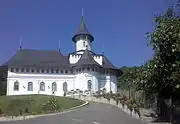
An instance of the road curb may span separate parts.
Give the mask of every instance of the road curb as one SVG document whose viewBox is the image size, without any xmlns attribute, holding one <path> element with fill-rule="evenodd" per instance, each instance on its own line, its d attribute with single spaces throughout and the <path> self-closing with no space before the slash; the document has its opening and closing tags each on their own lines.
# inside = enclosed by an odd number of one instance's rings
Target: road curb
<svg viewBox="0 0 180 124">
<path fill-rule="evenodd" d="M 73 111 L 74 111 L 80 108 L 89 104 L 88 100 L 87 102 L 86 100 L 85 103 L 75 107 L 69 108 L 71 109 L 64 110 L 61 112 L 47 114 L 35 115 L 22 116 L 14 117 L 15 118 L 11 117 L 0 117 L 0 122 L 15 121 L 21 120 L 25 120 L 33 118 L 42 117 L 48 116 L 59 115 Z"/>
</svg>

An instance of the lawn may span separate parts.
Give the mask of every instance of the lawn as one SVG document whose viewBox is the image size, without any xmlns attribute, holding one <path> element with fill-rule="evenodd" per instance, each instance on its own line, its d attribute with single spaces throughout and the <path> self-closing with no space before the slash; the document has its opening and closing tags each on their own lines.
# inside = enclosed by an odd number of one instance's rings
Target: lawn
<svg viewBox="0 0 180 124">
<path fill-rule="evenodd" d="M 0 96 L 0 115 L 3 116 L 9 115 L 10 116 L 26 115 L 40 114 L 45 113 L 50 113 L 59 111 L 67 109 L 83 104 L 85 102 L 76 99 L 64 97 L 60 97 L 43 95 L 25 95 L 21 96 Z"/>
</svg>

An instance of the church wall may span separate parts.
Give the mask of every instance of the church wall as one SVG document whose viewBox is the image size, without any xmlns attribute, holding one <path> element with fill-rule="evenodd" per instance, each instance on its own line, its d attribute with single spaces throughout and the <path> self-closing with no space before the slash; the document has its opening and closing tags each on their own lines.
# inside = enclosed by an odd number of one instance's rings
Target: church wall
<svg viewBox="0 0 180 124">
<path fill-rule="evenodd" d="M 117 92 L 117 85 L 116 76 L 110 75 L 112 76 L 105 74 L 107 75 L 100 75 L 99 80 L 100 80 L 99 89 L 102 90 L 105 88 L 106 90 L 106 92 L 108 92 L 112 91 L 113 93 Z"/>
<path fill-rule="evenodd" d="M 17 95 L 34 94 L 43 94 L 52 95 L 52 83 L 55 82 L 56 82 L 57 87 L 57 91 L 54 92 L 55 95 L 59 96 L 63 96 L 64 93 L 63 88 L 63 83 L 66 82 L 67 82 L 67 87 L 68 91 L 72 90 L 74 86 L 74 75 L 70 75 L 66 74 L 67 75 L 47 74 L 24 74 L 16 73 L 8 71 L 7 84 L 7 95 Z M 18 81 L 19 85 L 19 89 L 18 91 L 14 91 L 14 82 L 15 82 Z M 33 89 L 32 91 L 28 91 L 28 82 L 32 82 L 33 84 Z M 45 91 L 40 91 L 40 83 L 43 82 L 45 83 Z"/>
<path fill-rule="evenodd" d="M 83 73 L 78 73 L 74 76 L 76 76 L 75 85 L 75 89 L 82 89 L 80 90 L 84 91 L 88 90 L 88 80 L 91 80 L 92 84 L 92 86 L 90 87 L 92 87 L 91 91 L 96 92 L 94 91 L 98 91 L 98 77 L 97 79 L 98 73 L 92 72 L 81 72 Z"/>
<path fill-rule="evenodd" d="M 117 77 L 115 76 L 111 76 L 110 83 L 111 81 L 111 89 L 113 93 L 117 92 Z"/>
<path fill-rule="evenodd" d="M 26 73 L 11 71 L 11 69 L 9 69 L 7 79 L 7 95 L 16 95 L 35 94 L 43 94 L 52 95 L 53 91 L 52 90 L 52 82 L 56 82 L 57 87 L 57 91 L 53 93 L 58 96 L 64 96 L 63 85 L 65 81 L 67 84 L 67 91 L 76 90 L 78 89 L 82 91 L 86 91 L 89 90 L 88 87 L 88 81 L 91 81 L 92 85 L 91 86 L 91 92 L 95 92 L 99 90 L 103 90 L 105 88 L 107 92 L 111 92 L 109 91 L 116 92 L 117 90 L 117 79 L 114 73 L 109 70 L 110 71 L 94 71 L 96 70 L 92 68 L 91 67 L 89 71 L 86 67 L 83 71 L 76 71 L 80 69 L 76 69 L 76 70 L 75 74 L 69 71 L 66 73 L 56 73 L 50 74 L 52 73 Z M 45 83 L 45 91 L 40 91 L 40 85 L 41 81 Z M 14 90 L 14 83 L 17 81 L 19 84 L 19 90 L 17 91 Z M 33 90 L 31 91 L 28 90 L 28 85 L 29 81 L 33 83 Z"/>
</svg>

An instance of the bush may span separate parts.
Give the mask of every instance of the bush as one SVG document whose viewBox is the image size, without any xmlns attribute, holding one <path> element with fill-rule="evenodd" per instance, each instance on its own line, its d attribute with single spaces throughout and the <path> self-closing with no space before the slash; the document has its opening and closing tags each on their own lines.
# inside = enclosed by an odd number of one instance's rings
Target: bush
<svg viewBox="0 0 180 124">
<path fill-rule="evenodd" d="M 141 116 L 139 108 L 134 108 L 135 113 L 137 113 L 140 118 Z"/>
<path fill-rule="evenodd" d="M 42 105 L 42 111 L 45 112 L 55 112 L 55 111 L 60 109 L 59 105 L 56 99 L 54 98 L 56 97 L 51 97 L 47 102 Z"/>
<path fill-rule="evenodd" d="M 115 99 L 117 106 L 119 102 L 119 98 L 117 96 Z"/>
</svg>

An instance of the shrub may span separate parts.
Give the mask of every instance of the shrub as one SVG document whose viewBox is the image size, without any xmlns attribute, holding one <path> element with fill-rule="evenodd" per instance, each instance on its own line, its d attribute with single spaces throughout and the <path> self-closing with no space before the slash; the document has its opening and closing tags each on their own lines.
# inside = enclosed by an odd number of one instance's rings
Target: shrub
<svg viewBox="0 0 180 124">
<path fill-rule="evenodd" d="M 139 108 L 134 108 L 134 112 L 138 114 L 139 118 L 141 117 L 141 116 Z"/>
<path fill-rule="evenodd" d="M 117 96 L 115 99 L 117 106 L 119 102 L 119 98 Z"/>
<path fill-rule="evenodd" d="M 42 105 L 42 108 L 43 112 L 53 112 L 60 109 L 60 108 L 57 101 L 56 100 L 53 96 L 47 101 L 47 102 Z"/>
<path fill-rule="evenodd" d="M 100 91 L 96 91 L 96 95 L 100 95 Z"/>
</svg>

